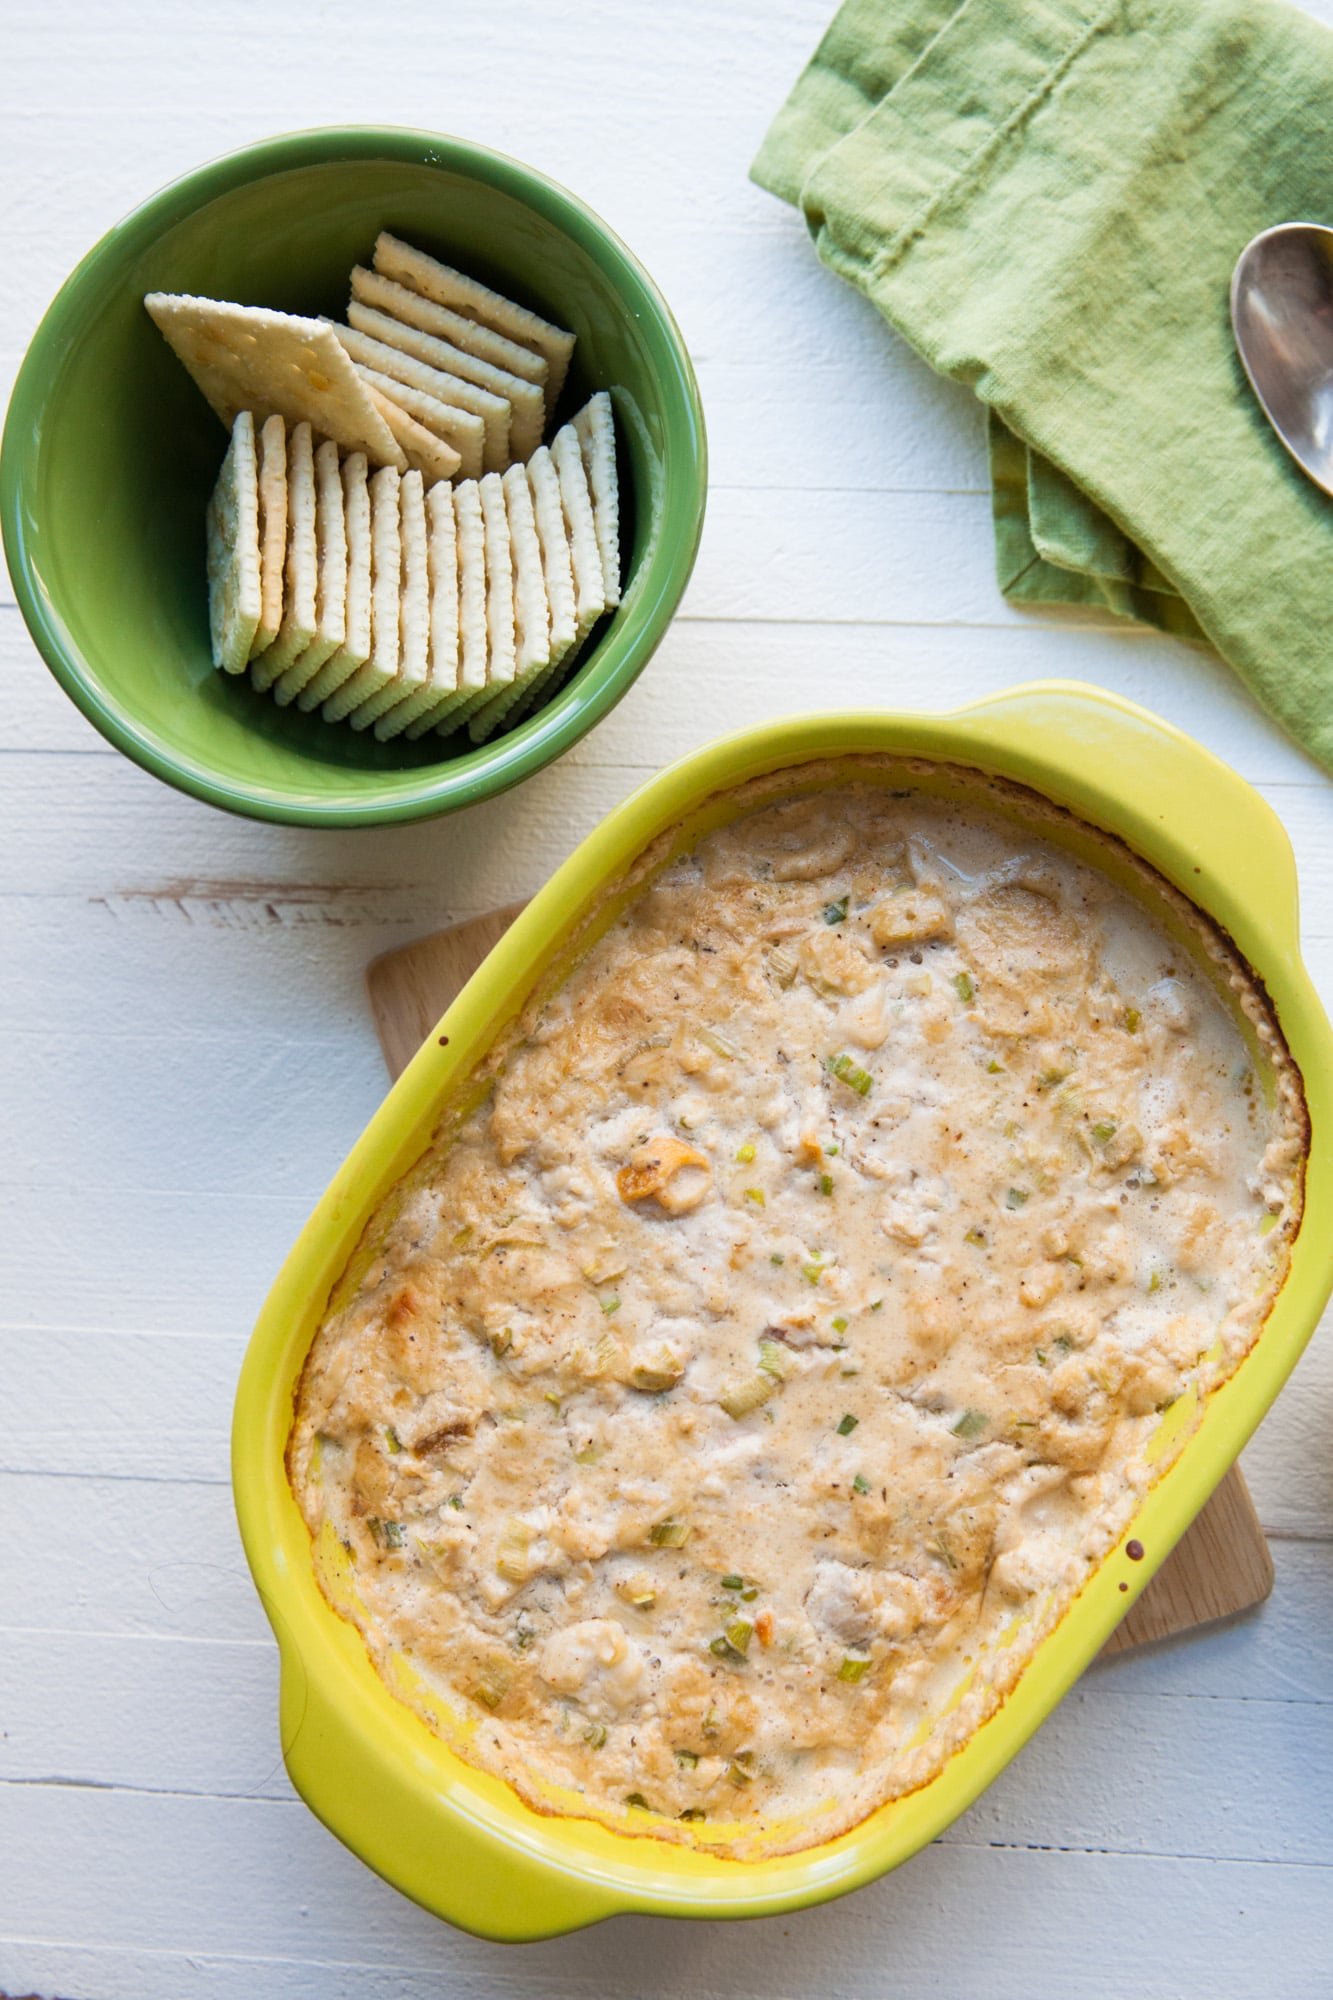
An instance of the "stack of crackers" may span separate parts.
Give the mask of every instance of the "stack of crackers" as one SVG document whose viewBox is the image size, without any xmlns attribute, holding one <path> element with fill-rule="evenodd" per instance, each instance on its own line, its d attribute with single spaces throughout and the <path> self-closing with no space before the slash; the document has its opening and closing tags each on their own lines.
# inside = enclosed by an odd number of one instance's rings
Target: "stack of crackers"
<svg viewBox="0 0 1333 2000">
<path fill-rule="evenodd" d="M 289 703 L 388 738 L 467 729 L 475 742 L 522 719 L 568 669 L 597 619 L 620 601 L 619 508 L 611 398 L 601 392 L 546 445 L 540 440 L 565 378 L 575 337 L 391 236 L 380 235 L 372 268 L 353 271 L 347 325 L 191 297 L 150 294 L 148 309 L 232 435 L 207 515 L 210 616 L 214 664 Z"/>
</svg>

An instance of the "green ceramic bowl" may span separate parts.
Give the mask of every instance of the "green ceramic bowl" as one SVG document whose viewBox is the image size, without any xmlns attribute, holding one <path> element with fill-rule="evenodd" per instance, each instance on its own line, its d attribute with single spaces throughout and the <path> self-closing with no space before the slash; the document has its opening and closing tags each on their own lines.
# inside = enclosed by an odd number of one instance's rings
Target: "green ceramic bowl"
<svg viewBox="0 0 1333 2000">
<path fill-rule="evenodd" d="M 637 260 L 591 211 L 533 169 L 474 145 L 431 133 L 354 127 L 289 135 L 225 157 L 164 189 L 107 234 L 64 284 L 33 339 L 10 402 L 0 460 L 0 511 L 9 566 L 27 626 L 56 678 L 108 739 L 157 776 L 212 803 L 259 818 L 307 824 L 364 825 L 438 814 L 494 795 L 551 761 L 609 711 L 643 668 L 671 620 L 693 565 L 705 507 L 706 451 L 701 405 L 686 347 L 665 303 Z M 351 265 L 365 260 L 384 226 L 472 272 L 577 333 L 578 345 L 559 415 L 571 414 L 594 388 L 612 391 L 621 446 L 624 600 L 561 693 L 512 733 L 478 748 L 437 738 L 386 743 L 277 705 L 209 663 L 203 517 L 227 435 L 142 308 L 143 293 L 162 288 L 341 317 Z"/>
</svg>

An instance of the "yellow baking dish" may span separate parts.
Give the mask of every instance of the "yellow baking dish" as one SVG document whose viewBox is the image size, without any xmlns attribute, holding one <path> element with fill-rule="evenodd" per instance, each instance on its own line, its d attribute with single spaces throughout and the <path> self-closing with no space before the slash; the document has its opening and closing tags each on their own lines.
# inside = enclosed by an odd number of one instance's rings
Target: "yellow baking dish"
<svg viewBox="0 0 1333 2000">
<path fill-rule="evenodd" d="M 1333 1287 L 1333 1034 L 1300 959 L 1294 858 L 1279 820 L 1247 784 L 1185 735 L 1132 704 L 1074 683 L 1025 686 L 944 717 L 856 712 L 774 722 L 731 736 L 679 762 L 636 792 L 581 844 L 495 948 L 389 1095 L 322 1198 L 273 1286 L 249 1345 L 238 1390 L 233 1433 L 233 1482 L 246 1555 L 281 1649 L 281 1741 L 291 1780 L 318 1816 L 364 1860 L 409 1896 L 455 1923 L 491 1939 L 535 1939 L 631 1910 L 702 1918 L 770 1914 L 832 1898 L 893 1868 L 942 1831 L 1007 1763 L 1084 1668 L 1217 1484 L 1291 1371 Z M 540 982 L 557 976 L 589 924 L 611 920 L 624 871 L 660 833 L 677 828 L 681 845 L 730 813 L 724 795 L 746 779 L 813 759 L 871 750 L 1011 777 L 1130 844 L 1226 930 L 1267 988 L 1306 1086 L 1312 1133 L 1304 1217 L 1285 1282 L 1260 1339 L 1231 1380 L 1210 1398 L 1198 1426 L 1001 1707 L 923 1789 L 886 1805 L 841 1838 L 792 1855 L 742 1862 L 528 1809 L 505 1784 L 463 1763 L 385 1686 L 354 1627 L 332 1611 L 317 1585 L 310 1540 L 286 1479 L 284 1457 L 295 1384 L 330 1291 L 375 1206 L 425 1148 L 441 1108 Z M 1094 840 L 1093 857 L 1116 872 Z"/>
</svg>

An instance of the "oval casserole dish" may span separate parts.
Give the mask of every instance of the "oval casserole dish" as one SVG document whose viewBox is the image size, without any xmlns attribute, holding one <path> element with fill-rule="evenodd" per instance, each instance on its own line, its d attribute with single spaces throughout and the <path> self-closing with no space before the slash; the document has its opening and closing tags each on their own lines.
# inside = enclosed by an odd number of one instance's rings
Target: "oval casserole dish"
<svg viewBox="0 0 1333 2000">
<path fill-rule="evenodd" d="M 313 1213 L 267 1299 L 245 1357 L 233 1423 L 233 1484 L 246 1555 L 281 1649 L 281 1745 L 293 1784 L 324 1823 L 394 1886 L 453 1923 L 491 1939 L 532 1940 L 630 1911 L 706 1918 L 773 1914 L 826 1900 L 873 1879 L 911 1856 L 961 1813 L 1014 1755 L 1095 1654 L 1216 1486 L 1292 1370 L 1333 1287 L 1333 1034 L 1299 956 L 1295 862 L 1281 824 L 1252 788 L 1189 738 L 1132 704 L 1070 682 L 1026 686 L 945 717 L 855 712 L 769 723 L 711 745 L 660 774 L 611 814 L 577 849 L 494 949 L 386 1099 Z M 329 1295 L 376 1206 L 426 1148 L 442 1108 L 538 986 L 558 979 L 574 951 L 620 912 L 617 885 L 650 842 L 674 829 L 682 846 L 731 815 L 720 797 L 749 779 L 813 759 L 869 752 L 945 762 L 1023 784 L 1139 853 L 1227 933 L 1268 992 L 1305 1088 L 1311 1130 L 1303 1217 L 1285 1281 L 1259 1339 L 1230 1379 L 1208 1398 L 1201 1421 L 1002 1704 L 925 1787 L 886 1804 L 840 1838 L 785 1856 L 743 1862 L 531 1811 L 506 1784 L 463 1762 L 389 1691 L 355 1629 L 330 1607 L 317 1584 L 309 1535 L 286 1478 L 285 1453 L 297 1380 Z M 1143 1544 L 1144 1560 L 1127 1558 L 1129 1540 Z"/>
</svg>

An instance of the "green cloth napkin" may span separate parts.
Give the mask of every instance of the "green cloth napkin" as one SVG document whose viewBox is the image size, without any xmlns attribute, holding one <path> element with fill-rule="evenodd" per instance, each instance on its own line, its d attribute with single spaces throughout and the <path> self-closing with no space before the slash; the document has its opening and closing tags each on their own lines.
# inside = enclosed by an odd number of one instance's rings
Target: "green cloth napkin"
<svg viewBox="0 0 1333 2000">
<path fill-rule="evenodd" d="M 1229 277 L 1242 246 L 1261 229 L 1286 219 L 1333 220 L 1333 34 L 1267 0 L 847 0 L 767 136 L 752 171 L 756 181 L 803 210 L 822 259 L 861 290 L 935 368 L 969 384 L 988 408 L 998 582 L 1011 601 L 1091 604 L 1217 649 L 1291 735 L 1333 769 L 1333 503 L 1293 466 L 1264 419 L 1233 349 L 1228 302 Z"/>
</svg>

